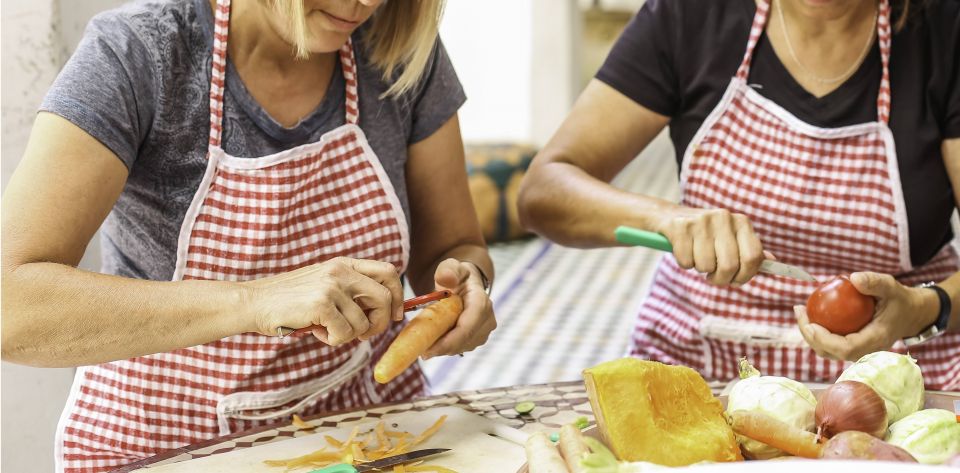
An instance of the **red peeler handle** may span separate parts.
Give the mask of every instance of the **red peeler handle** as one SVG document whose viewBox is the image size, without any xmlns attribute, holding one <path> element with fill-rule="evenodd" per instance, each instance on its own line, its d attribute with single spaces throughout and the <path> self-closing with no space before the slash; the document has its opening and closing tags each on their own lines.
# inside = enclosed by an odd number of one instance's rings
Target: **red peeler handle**
<svg viewBox="0 0 960 473">
<path fill-rule="evenodd" d="M 451 295 L 451 291 L 447 290 L 441 290 L 408 299 L 403 302 L 403 308 L 404 312 L 415 310 L 427 304 L 447 298 Z M 292 329 L 285 327 L 280 327 L 278 330 L 280 338 L 293 334 L 307 333 L 317 328 L 323 328 L 317 325 L 296 329 Z"/>
</svg>

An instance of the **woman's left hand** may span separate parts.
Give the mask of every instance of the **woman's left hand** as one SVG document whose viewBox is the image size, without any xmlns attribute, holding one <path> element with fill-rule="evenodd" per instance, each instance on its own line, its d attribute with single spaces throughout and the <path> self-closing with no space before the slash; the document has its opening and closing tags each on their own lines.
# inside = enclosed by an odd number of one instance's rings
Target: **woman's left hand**
<svg viewBox="0 0 960 473">
<path fill-rule="evenodd" d="M 874 318 L 862 330 L 843 336 L 831 333 L 823 326 L 809 322 L 805 306 L 794 306 L 801 333 L 808 344 L 818 355 L 825 358 L 854 361 L 869 353 L 890 349 L 896 341 L 918 334 L 935 321 L 936 315 L 936 294 L 932 291 L 904 286 L 889 275 L 867 272 L 853 273 L 849 278 L 858 291 L 865 295 L 873 296 L 876 300 Z"/>
<path fill-rule="evenodd" d="M 463 309 L 455 326 L 428 349 L 422 359 L 442 355 L 454 355 L 473 350 L 486 342 L 490 334 L 497 326 L 492 303 L 485 291 L 482 277 L 474 263 L 462 262 L 452 258 L 448 258 L 439 264 L 434 275 L 436 290 L 448 289 L 459 295 L 463 301 Z"/>
</svg>

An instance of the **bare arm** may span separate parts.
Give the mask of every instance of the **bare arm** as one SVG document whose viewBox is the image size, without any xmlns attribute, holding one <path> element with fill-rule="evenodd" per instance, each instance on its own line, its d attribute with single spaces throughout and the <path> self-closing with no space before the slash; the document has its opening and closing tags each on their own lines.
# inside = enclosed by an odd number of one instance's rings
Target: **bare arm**
<svg viewBox="0 0 960 473">
<path fill-rule="evenodd" d="M 641 106 L 603 82 L 594 79 L 581 95 L 570 114 L 544 149 L 535 158 L 521 188 L 518 206 L 521 220 L 526 227 L 561 244 L 578 247 L 609 246 L 615 244 L 614 231 L 618 225 L 627 225 L 664 234 L 672 244 L 674 257 L 682 268 L 693 268 L 706 275 L 709 282 L 717 285 L 744 284 L 756 274 L 764 257 L 762 246 L 746 216 L 732 213 L 725 209 L 697 209 L 645 195 L 631 193 L 611 186 L 608 182 L 645 148 L 668 123 L 668 118 Z"/>
<path fill-rule="evenodd" d="M 431 136 L 410 146 L 407 168 L 407 187 L 411 212 L 413 245 L 408 276 L 415 291 L 421 293 L 443 288 L 455 290 L 464 298 L 464 310 L 456 326 L 427 352 L 427 356 L 459 353 L 473 349 L 485 342 L 489 334 L 496 326 L 491 303 L 484 290 L 478 269 L 493 281 L 493 265 L 486 247 L 469 192 L 462 141 L 457 116 L 454 116 Z"/>
<path fill-rule="evenodd" d="M 3 198 L 2 232 L 3 316 L 3 359 L 38 366 L 72 366 L 124 358 L 202 343 L 231 334 L 237 324 L 223 307 L 240 308 L 241 293 L 235 285 L 197 281 L 174 283 L 135 280 L 83 271 L 76 268 L 87 244 L 119 196 L 128 174 L 125 166 L 108 148 L 68 121 L 51 114 L 41 113 L 37 118 L 23 159 L 13 176 Z"/>
<path fill-rule="evenodd" d="M 951 182 L 958 208 L 960 208 L 960 137 L 955 139 L 945 140 L 942 146 L 942 153 L 946 169 Z M 960 332 L 960 273 L 956 273 L 947 279 L 937 284 L 951 296 L 952 306 L 952 311 L 951 318 L 948 330 L 954 332 Z M 928 299 L 932 300 L 928 294 Z"/>
<path fill-rule="evenodd" d="M 629 162 L 635 158 L 668 123 L 668 118 L 646 109 L 601 81 L 593 80 L 584 91 L 559 129 L 533 162 L 521 188 L 519 200 L 520 219 L 526 227 L 561 244 L 578 247 L 608 246 L 614 243 L 613 232 L 617 225 L 630 225 L 646 229 L 654 228 L 653 220 L 665 208 L 677 207 L 675 203 L 618 189 L 608 184 Z"/>
<path fill-rule="evenodd" d="M 332 345 L 385 328 L 391 315 L 398 315 L 401 295 L 395 269 L 390 264 L 342 259 L 247 283 L 203 281 L 162 282 L 137 280 L 83 271 L 76 268 L 87 244 L 116 201 L 125 183 L 127 171 L 119 159 L 106 147 L 78 127 L 56 115 L 41 113 L 35 123 L 27 150 L 4 195 L 2 213 L 2 334 L 3 360 L 37 366 L 77 366 L 132 357 L 200 344 L 243 332 L 275 334 L 278 326 L 298 328 L 316 324 L 327 326 Z M 352 307 L 352 295 L 364 295 L 367 307 Z M 363 310 L 371 312 L 369 322 Z"/>
</svg>

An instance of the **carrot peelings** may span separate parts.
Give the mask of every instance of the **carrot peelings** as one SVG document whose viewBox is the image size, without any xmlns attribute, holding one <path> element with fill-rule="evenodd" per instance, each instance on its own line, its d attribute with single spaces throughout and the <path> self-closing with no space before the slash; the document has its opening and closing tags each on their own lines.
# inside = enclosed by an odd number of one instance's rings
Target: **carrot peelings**
<svg viewBox="0 0 960 473">
<path fill-rule="evenodd" d="M 453 294 L 449 297 L 439 301 L 427 307 L 404 328 L 390 346 L 375 366 L 374 371 L 375 380 L 382 384 L 389 382 L 410 366 L 431 346 L 453 327 L 463 309 L 462 299 L 457 295 Z"/>
</svg>

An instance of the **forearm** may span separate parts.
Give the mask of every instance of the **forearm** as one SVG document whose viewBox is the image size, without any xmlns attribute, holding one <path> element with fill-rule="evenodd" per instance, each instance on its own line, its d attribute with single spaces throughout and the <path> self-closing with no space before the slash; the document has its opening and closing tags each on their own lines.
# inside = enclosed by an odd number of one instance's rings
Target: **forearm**
<svg viewBox="0 0 960 473">
<path fill-rule="evenodd" d="M 462 262 L 472 263 L 478 267 L 492 284 L 495 275 L 492 261 L 486 246 L 480 243 L 462 243 L 451 248 L 437 258 L 425 269 L 410 275 L 410 282 L 416 294 L 422 294 L 435 290 L 434 276 L 440 263 L 448 258 L 452 258 Z"/>
<path fill-rule="evenodd" d="M 86 365 L 172 350 L 204 343 L 242 332 L 256 330 L 250 317 L 242 313 L 246 305 L 243 286 L 237 283 L 204 281 L 163 282 L 139 280 L 88 272 L 65 265 L 39 262 L 23 264 L 4 272 L 2 310 L 3 360 L 46 368 Z"/>
<path fill-rule="evenodd" d="M 950 297 L 952 310 L 947 330 L 955 333 L 960 332 L 960 271 L 946 279 L 937 283 L 938 286 L 945 290 Z M 939 300 L 937 296 L 933 291 L 927 290 L 928 294 L 927 297 L 932 308 L 930 312 L 937 313 L 939 309 Z"/>
<path fill-rule="evenodd" d="M 560 161 L 544 163 L 525 183 L 521 191 L 520 217 L 525 227 L 562 245 L 585 248 L 615 245 L 614 231 L 617 226 L 626 225 L 653 231 L 657 231 L 658 221 L 670 212 L 679 208 L 677 203 L 624 191 L 590 175 L 575 165 Z"/>
</svg>

